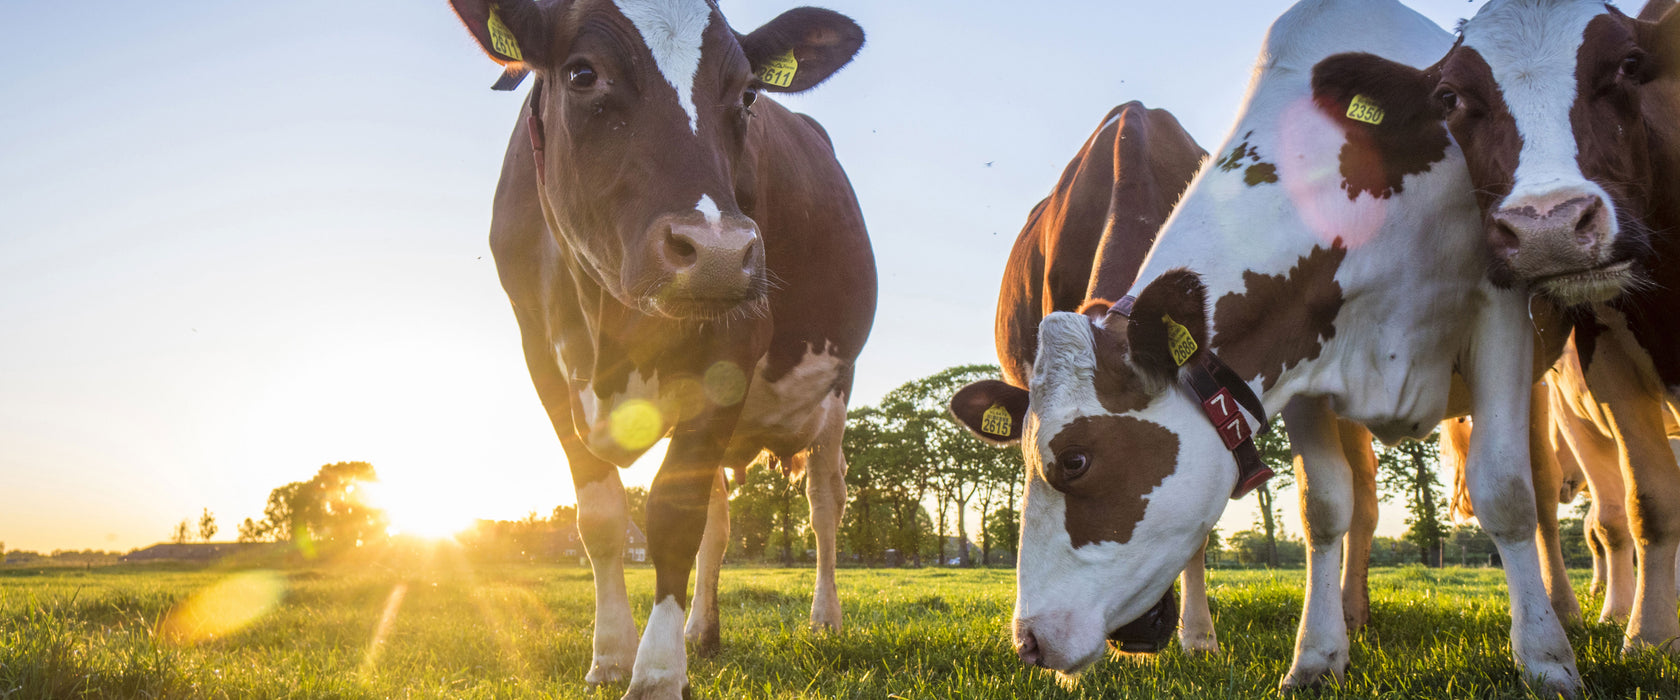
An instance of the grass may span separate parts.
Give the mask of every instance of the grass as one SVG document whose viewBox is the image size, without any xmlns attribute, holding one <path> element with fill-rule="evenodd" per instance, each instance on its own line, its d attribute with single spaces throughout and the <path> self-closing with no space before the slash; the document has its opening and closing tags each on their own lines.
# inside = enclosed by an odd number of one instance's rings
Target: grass
<svg viewBox="0 0 1680 700">
<path fill-rule="evenodd" d="M 378 568 L 247 573 L 151 567 L 80 570 L 0 570 L 0 698 L 139 697 L 187 698 L 618 697 L 622 686 L 591 690 L 581 680 L 590 660 L 592 585 L 587 569 L 545 567 L 466 568 L 438 566 L 401 572 Z M 723 651 L 714 658 L 689 660 L 692 689 L 699 698 L 1245 698 L 1275 696 L 1277 683 L 1288 668 L 1301 599 L 1302 571 L 1215 571 L 1210 589 L 1222 654 L 1195 658 L 1174 649 L 1152 658 L 1110 660 L 1089 673 L 1072 690 L 1018 664 L 1004 636 L 1012 601 L 1012 570 L 841 570 L 840 583 L 847 628 L 837 635 L 814 635 L 805 628 L 814 573 L 806 569 L 730 569 L 722 574 Z M 1530 698 L 1510 657 L 1503 576 L 1494 570 L 1400 568 L 1372 572 L 1372 625 L 1354 638 L 1347 684 L 1307 695 L 1327 698 Z M 1590 698 L 1680 697 L 1680 666 L 1654 655 L 1621 659 L 1619 627 L 1591 624 L 1570 634 Z M 634 568 L 627 576 L 638 620 L 645 622 L 652 590 L 652 570 Z M 212 622 L 241 613 L 263 612 L 240 629 L 216 629 Z M 204 614 L 183 619 L 193 599 Z"/>
</svg>

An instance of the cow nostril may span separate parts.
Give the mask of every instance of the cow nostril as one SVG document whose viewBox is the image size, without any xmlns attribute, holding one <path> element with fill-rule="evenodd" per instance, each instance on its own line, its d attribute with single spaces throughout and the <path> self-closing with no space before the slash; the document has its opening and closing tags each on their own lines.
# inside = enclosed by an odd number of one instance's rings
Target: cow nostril
<svg viewBox="0 0 1680 700">
<path fill-rule="evenodd" d="M 1505 221 L 1499 220 L 1494 222 L 1493 236 L 1495 249 L 1503 256 L 1508 257 L 1516 252 L 1520 244 L 1520 239 L 1515 229 Z"/>
<path fill-rule="evenodd" d="M 1023 634 L 1017 648 L 1017 653 L 1022 663 L 1031 666 L 1038 666 L 1041 659 L 1036 636 L 1028 629 Z"/>
<path fill-rule="evenodd" d="M 697 251 L 692 239 L 687 236 L 674 232 L 668 233 L 666 240 L 666 249 L 671 262 L 680 268 L 690 266 L 697 261 Z"/>
<path fill-rule="evenodd" d="M 1584 207 L 1575 227 L 1577 242 L 1583 245 L 1591 245 L 1596 242 L 1598 235 L 1596 224 L 1603 206 L 1603 200 L 1594 196 L 1589 203 Z"/>
</svg>

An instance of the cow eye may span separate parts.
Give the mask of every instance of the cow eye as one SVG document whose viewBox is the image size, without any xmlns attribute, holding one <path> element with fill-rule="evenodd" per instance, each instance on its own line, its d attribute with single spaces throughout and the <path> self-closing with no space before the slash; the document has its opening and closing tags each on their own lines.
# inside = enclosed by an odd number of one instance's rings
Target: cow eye
<svg viewBox="0 0 1680 700">
<path fill-rule="evenodd" d="M 756 91 L 752 90 L 746 90 L 742 96 L 742 106 L 749 109 L 755 102 L 758 95 Z"/>
<path fill-rule="evenodd" d="M 1643 66 L 1645 56 L 1643 52 L 1636 51 L 1623 59 L 1619 71 L 1620 75 L 1626 77 L 1638 77 Z"/>
<path fill-rule="evenodd" d="M 1444 109 L 1450 112 L 1456 110 L 1459 105 L 1459 96 L 1452 90 L 1443 88 L 1436 92 L 1435 98 Z"/>
<path fill-rule="evenodd" d="M 1091 461 L 1090 456 L 1082 449 L 1072 449 L 1058 455 L 1057 462 L 1064 479 L 1068 481 L 1074 480 L 1083 475 L 1088 471 Z"/>
<path fill-rule="evenodd" d="M 589 89 L 595 85 L 597 76 L 592 67 L 587 64 L 576 64 L 569 69 L 567 74 L 570 87 L 577 89 Z"/>
</svg>

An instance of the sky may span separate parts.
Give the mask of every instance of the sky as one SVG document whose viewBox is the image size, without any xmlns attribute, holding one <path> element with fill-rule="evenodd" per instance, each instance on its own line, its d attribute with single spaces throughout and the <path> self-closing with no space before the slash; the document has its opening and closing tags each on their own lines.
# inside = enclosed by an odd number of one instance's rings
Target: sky
<svg viewBox="0 0 1680 700">
<path fill-rule="evenodd" d="M 391 507 L 440 519 L 515 518 L 575 501 L 562 452 L 525 372 L 516 327 L 486 244 L 491 198 L 522 95 L 488 90 L 498 73 L 442 0 L 300 0 L 264 3 L 91 1 L 0 3 L 0 542 L 10 549 L 127 549 L 165 540 L 176 522 L 212 510 L 229 540 L 239 519 L 259 516 L 269 490 L 337 461 L 369 460 L 381 475 Z M 859 363 L 853 405 L 868 403 L 905 381 L 957 364 L 996 361 L 992 330 L 1001 269 L 1025 217 L 1111 107 L 1132 100 L 1172 111 L 1206 150 L 1215 151 L 1237 111 L 1263 31 L 1291 3 L 1275 0 L 1176 3 L 958 0 L 829 0 L 865 27 L 869 42 L 851 66 L 811 93 L 777 99 L 823 122 L 863 204 L 880 272 L 880 299 L 873 335 Z M 749 31 L 794 4 L 761 0 L 723 0 L 722 9 L 736 30 Z M 1476 10 L 1481 1 L 1427 0 L 1412 5 L 1447 28 Z M 1246 529 L 1255 513 L 1251 498 L 1231 505 L 1221 528 Z M 629 485 L 651 480 L 658 449 L 623 475 Z M 1386 508 L 1380 535 L 1404 530 L 1398 506 Z M 1292 496 L 1286 495 L 1286 529 L 1300 532 Z"/>
</svg>

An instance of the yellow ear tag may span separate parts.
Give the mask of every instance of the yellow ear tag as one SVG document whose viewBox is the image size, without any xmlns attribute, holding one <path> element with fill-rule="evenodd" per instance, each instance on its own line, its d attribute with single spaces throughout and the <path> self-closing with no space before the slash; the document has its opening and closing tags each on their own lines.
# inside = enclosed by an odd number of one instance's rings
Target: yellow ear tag
<svg viewBox="0 0 1680 700">
<path fill-rule="evenodd" d="M 758 74 L 758 78 L 765 84 L 778 87 L 789 87 L 792 83 L 798 68 L 798 62 L 791 48 L 787 53 L 772 60 L 762 68 Z"/>
<path fill-rule="evenodd" d="M 516 61 L 523 61 L 523 57 L 514 34 L 501 19 L 493 8 L 489 13 L 487 25 L 491 40 L 493 49 L 497 52 Z"/>
<path fill-rule="evenodd" d="M 1384 119 L 1385 113 L 1374 101 L 1362 95 L 1356 95 L 1350 104 L 1346 116 L 1351 119 L 1374 125 L 1380 125 Z"/>
<path fill-rule="evenodd" d="M 1000 404 L 994 404 L 983 413 L 980 429 L 983 433 L 1000 437 L 1007 437 L 1011 435 L 1013 426 L 1013 418 L 1010 412 Z"/>
<path fill-rule="evenodd" d="M 1198 345 L 1187 328 L 1171 319 L 1169 315 L 1163 315 L 1162 320 L 1166 324 L 1169 349 L 1175 362 L 1179 366 L 1183 366 L 1198 349 Z"/>
</svg>

